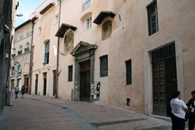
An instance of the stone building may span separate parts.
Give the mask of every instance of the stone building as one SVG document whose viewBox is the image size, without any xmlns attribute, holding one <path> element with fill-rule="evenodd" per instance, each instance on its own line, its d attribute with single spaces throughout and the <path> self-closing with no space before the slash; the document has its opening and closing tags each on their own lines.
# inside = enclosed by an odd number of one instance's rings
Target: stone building
<svg viewBox="0 0 195 130">
<path fill-rule="evenodd" d="M 16 28 L 15 29 L 14 40 L 12 48 L 12 57 L 11 62 L 10 81 L 10 88 L 11 90 L 15 88 L 16 85 L 18 85 L 20 90 L 23 85 L 28 86 L 29 86 L 30 79 L 29 81 L 30 59 L 31 47 L 32 33 L 32 24 L 31 20 L 28 20 Z"/>
<path fill-rule="evenodd" d="M 9 86 L 9 79 L 10 63 L 11 55 L 10 57 L 11 52 L 11 48 L 13 27 L 13 23 L 15 16 L 15 11 L 17 8 L 17 0 L 1 0 L 0 5 L 0 114 L 2 111 L 4 106 L 7 105 L 8 94 Z"/>
<path fill-rule="evenodd" d="M 151 115 L 169 116 L 170 112 L 169 102 L 175 89 L 181 91 L 182 98 L 186 103 L 190 97 L 190 92 L 194 89 L 195 79 L 195 60 L 194 56 L 195 46 L 195 32 L 194 28 L 195 16 L 195 1 L 191 0 L 185 1 L 175 1 L 169 0 L 165 1 L 155 0 L 141 1 L 133 0 L 129 1 L 103 0 L 94 0 L 74 1 L 70 0 L 62 1 L 47 0 L 32 14 L 31 18 L 38 17 L 35 22 L 33 46 L 35 46 L 33 64 L 32 93 L 36 94 L 52 96 L 56 94 L 59 98 L 77 101 L 88 101 L 99 104 L 106 104 Z"/>
</svg>

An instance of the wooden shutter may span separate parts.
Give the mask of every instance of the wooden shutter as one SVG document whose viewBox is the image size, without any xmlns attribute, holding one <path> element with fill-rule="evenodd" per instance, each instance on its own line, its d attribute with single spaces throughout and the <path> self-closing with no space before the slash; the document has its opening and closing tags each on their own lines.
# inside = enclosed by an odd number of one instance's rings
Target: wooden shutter
<svg viewBox="0 0 195 130">
<path fill-rule="evenodd" d="M 49 63 L 49 40 L 45 45 L 45 54 L 44 63 L 47 64 Z"/>
<path fill-rule="evenodd" d="M 132 65 L 131 60 L 127 60 L 129 61 L 126 61 L 126 84 L 129 85 L 127 84 L 132 84 Z"/>
</svg>

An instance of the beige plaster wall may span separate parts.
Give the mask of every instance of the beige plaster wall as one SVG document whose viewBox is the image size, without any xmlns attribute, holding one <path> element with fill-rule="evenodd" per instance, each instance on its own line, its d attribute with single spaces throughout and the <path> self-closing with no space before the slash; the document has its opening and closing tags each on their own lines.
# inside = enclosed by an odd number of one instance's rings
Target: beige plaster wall
<svg viewBox="0 0 195 130">
<path fill-rule="evenodd" d="M 44 3 L 40 5 L 30 17 L 31 18 L 35 16 L 36 16 L 40 17 L 35 21 L 34 28 L 33 47 L 34 45 L 33 59 L 32 84 L 32 94 L 36 93 L 35 92 L 35 74 L 37 74 L 39 75 L 38 84 L 38 93 L 41 95 L 43 95 L 43 73 L 47 73 L 47 90 L 46 95 L 49 96 L 53 96 L 53 70 L 57 69 L 56 68 L 57 47 L 57 39 L 55 36 L 56 31 L 57 33 L 58 27 L 58 23 L 56 23 L 56 21 L 55 17 L 58 13 L 59 11 L 59 7 L 55 5 L 42 15 L 42 18 L 40 15 L 40 11 L 47 6 L 50 2 L 55 3 L 55 1 L 53 0 L 46 0 L 48 1 L 44 1 Z M 49 64 L 44 65 L 44 60 L 45 44 L 48 40 L 50 41 L 49 54 Z M 39 29 L 41 26 L 41 34 L 39 33 Z"/>
<path fill-rule="evenodd" d="M 82 2 L 78 2 L 62 1 L 62 7 L 68 7 L 66 8 L 62 8 L 63 16 L 62 14 L 61 22 L 67 23 L 77 27 L 78 28 L 74 33 L 75 37 L 73 42 L 75 47 L 79 41 L 84 41 L 98 45 L 95 55 L 95 81 L 101 81 L 101 91 L 100 102 L 97 103 L 107 104 L 133 110 L 138 112 L 145 113 L 145 105 L 151 102 L 145 102 L 145 96 L 153 97 L 145 92 L 145 86 L 147 88 L 144 83 L 144 53 L 146 48 L 157 43 L 157 42 L 164 41 L 164 45 L 167 44 L 165 39 L 178 34 L 181 40 L 182 48 L 182 52 L 184 49 L 183 60 L 183 68 L 178 68 L 178 70 L 183 70 L 183 82 L 179 82 L 180 86 L 183 86 L 184 92 L 182 94 L 186 102 L 190 97 L 189 92 L 193 90 L 194 78 L 194 60 L 192 52 L 195 49 L 193 44 L 194 38 L 194 32 L 193 27 L 194 17 L 193 15 L 194 1 L 158 1 L 159 31 L 149 37 L 148 34 L 147 7 L 152 1 L 138 1 L 134 0 L 130 1 L 115 1 L 111 0 L 107 1 L 93 1 L 90 7 L 83 11 L 81 9 Z M 102 41 L 101 38 L 101 25 L 92 24 L 92 28 L 86 31 L 84 20 L 91 11 L 93 21 L 100 11 L 106 11 L 104 10 L 112 11 L 117 14 L 113 20 L 113 32 L 110 39 Z M 70 56 L 64 56 L 60 55 L 60 65 L 63 70 L 59 78 L 59 83 L 60 97 L 70 99 L 71 93 L 70 93 L 74 86 L 74 83 L 68 83 L 62 79 L 67 79 L 67 75 L 68 65 L 73 64 L 74 67 L 74 58 Z M 104 78 L 100 78 L 99 73 L 99 57 L 108 54 L 109 63 L 109 68 L 108 77 Z M 126 78 L 125 61 L 130 59 L 132 59 L 132 65 L 133 81 L 132 85 L 126 85 Z M 131 107 L 126 107 L 126 98 L 131 98 Z M 64 41 L 61 39 L 60 44 L 62 53 L 63 51 Z M 75 13 L 67 13 L 71 9 Z M 118 19 L 120 14 L 121 21 Z M 60 87 L 63 83 L 63 88 Z"/>
<path fill-rule="evenodd" d="M 147 113 L 152 114 L 149 109 L 151 108 L 152 102 L 148 102 L 147 98 L 152 99 L 151 84 L 144 84 L 147 76 L 145 70 L 148 69 L 145 65 L 151 65 L 149 58 L 147 64 L 145 58 L 148 54 L 147 49 L 154 46 L 158 47 L 168 44 L 170 39 L 174 41 L 174 37 L 177 36 L 176 41 L 178 46 L 176 51 L 177 55 L 177 72 L 182 72 L 178 77 L 179 90 L 182 92 L 182 97 L 186 102 L 190 97 L 190 92 L 194 89 L 195 79 L 195 59 L 194 55 L 195 45 L 194 43 L 195 39 L 195 9 L 195 2 L 192 0 L 185 1 L 179 0 L 175 0 L 157 1 L 158 11 L 159 31 L 148 37 L 148 30 L 147 7 L 153 0 L 144 1 L 132 0 L 131 1 L 101 0 L 96 1 L 92 0 L 91 6 L 83 11 L 82 10 L 82 1 L 77 1 L 67 0 L 62 2 L 62 8 L 61 23 L 69 24 L 77 27 L 77 29 L 74 33 L 74 47 L 81 41 L 87 42 L 93 44 L 97 44 L 98 48 L 95 52 L 95 81 L 101 81 L 101 90 L 100 101 L 95 103 L 102 104 L 107 104 L 131 110 L 142 113 Z M 48 76 L 51 77 L 51 70 L 56 68 L 56 56 L 53 55 L 53 50 L 52 45 L 56 46 L 58 38 L 54 37 L 57 30 L 57 25 L 54 24 L 54 19 L 58 9 L 55 6 L 45 13 L 42 19 L 36 20 L 35 25 L 35 36 L 34 40 L 35 50 L 34 57 L 36 57 L 33 61 L 34 64 L 33 69 L 33 77 L 37 74 L 39 74 L 39 85 L 42 90 L 42 72 L 48 72 Z M 70 55 L 63 56 L 65 55 L 60 54 L 60 61 L 59 70 L 61 70 L 59 80 L 58 97 L 71 100 L 71 92 L 74 87 L 74 75 L 73 78 L 73 82 L 68 82 L 68 66 L 73 64 L 73 75 L 75 72 L 75 59 Z M 102 42 L 102 25 L 97 25 L 93 23 L 91 28 L 87 31 L 86 26 L 86 18 L 92 15 L 92 21 L 96 18 L 100 11 L 111 11 L 117 14 L 113 19 L 107 18 L 103 21 L 110 19 L 113 21 L 112 36 Z M 108 55 L 108 77 L 100 78 L 99 70 L 100 68 L 99 57 L 104 55 Z M 50 65 L 42 66 L 44 49 L 43 42 L 48 39 L 50 39 L 50 52 L 51 50 L 50 59 Z M 130 59 L 132 59 L 132 85 L 126 85 L 126 74 L 125 61 Z M 64 53 L 64 38 L 60 38 L 60 52 Z M 126 107 L 126 98 L 131 98 L 130 107 Z M 38 36 L 38 27 L 42 26 L 42 35 Z M 52 78 L 48 83 L 52 89 L 51 84 Z M 36 10 L 41 10 L 43 4 Z M 37 15 L 38 11 L 37 11 L 32 15 Z M 146 110 L 146 108 L 149 104 L 150 108 Z M 32 89 L 34 86 L 34 79 L 33 81 Z M 120 14 L 121 20 L 118 18 Z"/>
<path fill-rule="evenodd" d="M 120 8 L 117 12 L 117 14 L 120 14 L 122 19 L 121 24 L 124 28 L 124 31 L 119 31 L 112 35 L 113 40 L 112 42 L 112 46 L 110 46 L 110 57 L 112 66 L 110 69 L 111 77 L 109 77 L 109 87 L 112 87 L 113 89 L 110 88 L 111 92 L 109 92 L 109 104 L 125 108 L 125 99 L 130 96 L 131 100 L 131 107 L 127 109 L 129 109 L 144 113 L 144 104 L 147 104 L 147 102 L 144 103 L 144 96 L 149 93 L 144 93 L 144 50 L 148 47 L 153 45 L 161 41 L 166 41 L 166 39 L 175 35 L 179 35 L 179 39 L 181 39 L 182 51 L 184 50 L 183 57 L 183 68 L 176 68 L 183 71 L 183 82 L 178 82 L 180 86 L 183 86 L 184 91 L 182 94 L 186 102 L 190 97 L 190 92 L 195 88 L 193 87 L 195 76 L 195 70 L 193 66 L 195 66 L 195 62 L 193 55 L 193 51 L 195 48 L 193 43 L 195 39 L 194 35 L 194 13 L 195 1 L 170 1 L 172 0 L 164 1 L 157 1 L 158 9 L 159 31 L 151 36 L 148 36 L 147 10 L 146 6 L 150 4 L 151 1 L 138 1 L 134 0 L 132 1 L 126 1 L 123 6 L 125 8 Z M 125 60 L 132 58 L 132 63 L 133 81 L 132 85 L 125 86 Z M 119 26 L 119 23 L 116 15 L 116 21 Z M 169 43 L 164 42 L 164 45 Z M 121 80 L 115 80 L 113 79 L 120 79 Z M 152 96 L 151 94 L 146 96 Z M 119 3 L 115 3 L 119 5 Z M 118 92 L 120 89 L 120 93 Z"/>
</svg>

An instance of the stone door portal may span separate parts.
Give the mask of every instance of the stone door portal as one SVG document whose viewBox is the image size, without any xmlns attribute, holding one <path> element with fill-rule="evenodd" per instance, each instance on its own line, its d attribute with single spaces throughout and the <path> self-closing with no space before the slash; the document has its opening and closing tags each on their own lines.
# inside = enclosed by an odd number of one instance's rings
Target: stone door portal
<svg viewBox="0 0 195 130">
<path fill-rule="evenodd" d="M 90 95 L 90 85 L 93 81 L 94 83 L 94 72 L 95 54 L 95 50 L 97 49 L 97 45 L 91 44 L 84 42 L 83 43 L 82 41 L 78 43 L 76 47 L 72 50 L 71 55 L 75 57 L 75 76 L 73 98 L 74 96 L 74 101 L 92 101 L 92 99 Z"/>
<path fill-rule="evenodd" d="M 153 114 L 163 116 L 170 116 L 171 109 L 170 106 L 170 101 L 174 92 L 177 90 L 177 82 L 176 65 L 175 48 L 175 44 L 172 44 L 152 52 L 152 62 L 153 80 Z"/>
</svg>

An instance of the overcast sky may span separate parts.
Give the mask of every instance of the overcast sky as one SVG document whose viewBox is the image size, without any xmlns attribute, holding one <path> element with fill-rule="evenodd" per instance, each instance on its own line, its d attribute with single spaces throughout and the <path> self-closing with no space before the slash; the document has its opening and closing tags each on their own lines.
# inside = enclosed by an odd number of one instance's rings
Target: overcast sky
<svg viewBox="0 0 195 130">
<path fill-rule="evenodd" d="M 35 9 L 45 0 L 19 0 L 19 7 L 17 11 L 17 15 L 18 14 L 22 13 L 23 15 L 23 17 L 16 17 L 16 21 L 15 26 L 16 27 L 29 19 L 29 15 L 35 11 Z"/>
</svg>

